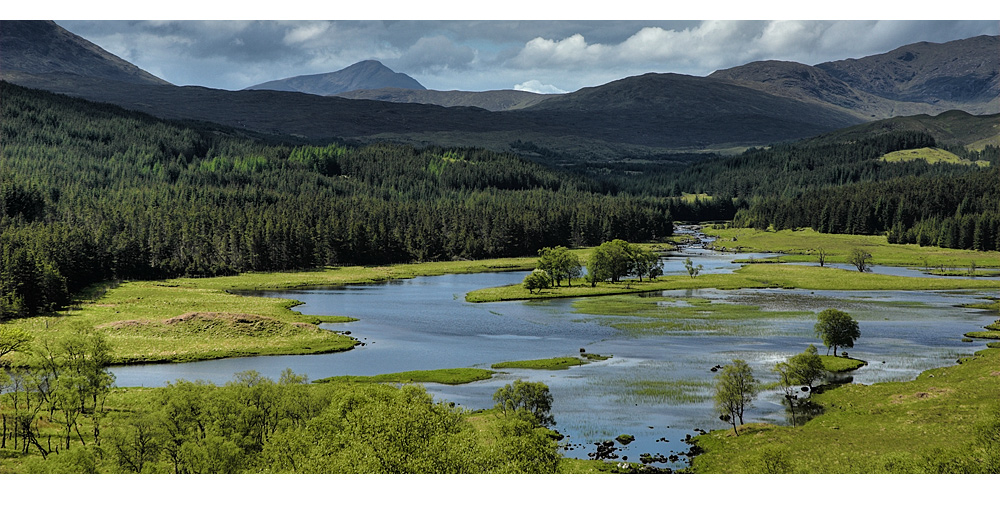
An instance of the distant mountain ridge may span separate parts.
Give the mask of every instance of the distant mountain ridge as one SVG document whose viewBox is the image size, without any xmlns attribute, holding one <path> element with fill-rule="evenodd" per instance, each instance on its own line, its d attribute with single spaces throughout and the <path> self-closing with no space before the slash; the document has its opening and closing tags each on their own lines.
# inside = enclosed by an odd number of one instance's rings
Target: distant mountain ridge
<svg viewBox="0 0 1000 514">
<path fill-rule="evenodd" d="M 243 90 L 261 90 L 292 91 L 324 96 L 364 89 L 395 88 L 413 90 L 425 90 L 424 86 L 414 79 L 406 74 L 395 72 L 378 61 L 374 60 L 367 60 L 356 63 L 341 70 L 334 72 L 310 75 L 304 75 L 270 81 L 248 87 Z"/>
<path fill-rule="evenodd" d="M 105 67 L 106 53 L 95 45 L 75 59 L 38 61 L 37 55 L 70 55 L 88 48 L 68 36 L 49 37 L 36 30 L 21 30 L 21 40 L 6 44 L 0 52 L 0 78 L 21 85 L 115 104 L 164 118 L 208 121 L 309 142 L 336 140 L 361 143 L 392 141 L 420 146 L 472 146 L 495 150 L 546 154 L 555 162 L 641 158 L 677 151 L 731 150 L 801 139 L 897 114 L 936 114 L 956 107 L 975 112 L 1000 112 L 1000 102 L 990 100 L 996 79 L 989 69 L 996 56 L 987 54 L 1000 38 L 987 37 L 936 45 L 909 45 L 899 51 L 824 67 L 768 61 L 720 71 L 708 77 L 655 73 L 626 78 L 566 94 L 532 96 L 523 92 L 442 92 L 377 88 L 356 95 L 375 95 L 381 100 L 407 98 L 408 104 L 269 90 L 227 91 L 194 86 L 176 87 L 155 78 L 125 82 Z M 375 61 L 357 64 L 346 87 L 359 84 L 361 75 L 395 73 Z M 862 76 L 865 69 L 871 77 L 885 76 L 901 84 L 890 99 L 887 84 L 865 85 L 850 77 Z M 901 62 L 910 77 L 883 62 L 886 58 Z M 301 78 L 330 82 L 329 73 Z M 3 22 L 2 32 L 9 35 L 11 26 L 22 22 Z M 970 70 L 967 80 L 960 78 L 962 68 Z M 431 104 L 448 100 L 450 108 Z M 33 68 L 23 64 L 35 61 L 39 64 Z"/>
<path fill-rule="evenodd" d="M 946 43 L 918 43 L 907 45 L 886 53 L 857 59 L 849 59 L 818 64 L 814 66 L 782 61 L 760 61 L 712 73 L 708 77 L 733 82 L 781 96 L 825 103 L 869 117 L 882 118 L 901 115 L 932 114 L 958 109 L 974 114 L 991 114 L 1000 112 L 1000 36 L 980 36 Z"/>
<path fill-rule="evenodd" d="M 492 111 L 502 111 L 519 109 L 529 107 L 554 96 L 517 90 L 499 90 L 475 92 L 471 91 L 458 91 L 420 90 L 393 88 L 382 88 L 380 89 L 362 89 L 341 93 L 334 95 L 343 98 L 372 100 L 402 103 L 414 103 L 431 104 L 446 107 L 464 106 L 469 107 L 476 107 Z"/>
</svg>

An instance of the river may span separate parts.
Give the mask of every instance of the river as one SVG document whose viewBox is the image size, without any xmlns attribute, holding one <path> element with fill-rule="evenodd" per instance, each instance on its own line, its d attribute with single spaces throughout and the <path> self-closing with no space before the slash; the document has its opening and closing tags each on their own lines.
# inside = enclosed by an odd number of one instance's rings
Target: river
<svg viewBox="0 0 1000 514">
<path fill-rule="evenodd" d="M 495 362 L 577 355 L 581 349 L 614 358 L 560 371 L 509 370 L 488 380 L 459 386 L 424 385 L 435 397 L 470 409 L 491 408 L 493 391 L 515 379 L 546 382 L 555 398 L 552 408 L 567 456 L 586 458 L 596 442 L 627 433 L 636 440 L 616 452 L 634 463 L 641 454 L 681 454 L 689 448 L 681 440 L 701 429 L 726 428 L 713 411 L 712 394 L 713 367 L 740 358 L 748 362 L 761 382 L 775 382 L 771 366 L 813 343 L 825 350 L 812 331 L 816 312 L 832 306 L 846 311 L 859 321 L 862 336 L 849 354 L 870 363 L 853 374 L 856 383 L 911 379 L 923 370 L 948 364 L 983 347 L 982 342 L 961 342 L 962 335 L 994 321 L 994 314 L 958 306 L 979 297 L 975 292 L 950 292 L 762 290 L 721 291 L 710 289 L 656 293 L 666 308 L 696 301 L 755 306 L 766 312 L 805 311 L 809 314 L 705 322 L 694 319 L 689 327 L 639 331 L 620 328 L 621 318 L 577 313 L 572 299 L 471 304 L 463 301 L 467 291 L 519 282 L 526 272 L 504 272 L 414 278 L 373 285 L 253 293 L 302 300 L 297 310 L 307 314 L 347 315 L 360 321 L 323 327 L 348 331 L 365 345 L 346 352 L 322 355 L 237 358 L 191 363 L 114 367 L 118 386 L 161 386 L 176 379 L 201 380 L 224 384 L 238 372 L 252 368 L 276 380 L 286 367 L 314 379 L 338 375 L 370 375 L 412 370 L 488 366 Z M 762 254 L 723 254 L 692 246 L 665 258 L 665 274 L 684 273 L 684 258 L 704 266 L 703 273 L 728 273 L 739 267 L 732 260 L 768 257 Z M 745 420 L 789 423 L 777 392 L 763 392 L 748 412 Z M 682 458 L 665 466 L 681 467 L 686 461 Z"/>
</svg>

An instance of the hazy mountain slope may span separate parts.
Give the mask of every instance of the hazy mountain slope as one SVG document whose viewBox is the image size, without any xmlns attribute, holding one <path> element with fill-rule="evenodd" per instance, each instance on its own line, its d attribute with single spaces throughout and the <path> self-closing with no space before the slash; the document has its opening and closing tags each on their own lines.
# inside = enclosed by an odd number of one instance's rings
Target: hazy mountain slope
<svg viewBox="0 0 1000 514">
<path fill-rule="evenodd" d="M 824 63 L 816 66 L 856 89 L 894 100 L 923 102 L 933 104 L 944 101 L 960 104 L 993 103 L 993 112 L 1000 110 L 997 100 L 1000 96 L 1000 36 L 981 36 L 940 44 L 923 42 L 905 46 L 886 53 L 858 59 L 850 59 Z"/>
<path fill-rule="evenodd" d="M 757 61 L 742 66 L 714 72 L 709 77 L 749 87 L 772 94 L 836 107 L 863 117 L 874 117 L 879 118 L 926 112 L 929 106 L 924 103 L 894 101 L 857 89 L 834 77 L 821 68 L 793 62 L 781 61 Z"/>
<path fill-rule="evenodd" d="M 870 93 L 848 84 L 824 70 L 798 65 L 787 65 L 784 74 L 806 72 L 802 84 L 816 84 L 819 91 L 834 91 L 825 97 L 841 99 L 841 105 L 816 98 L 816 94 L 778 95 L 727 80 L 671 74 L 645 74 L 562 95 L 544 95 L 538 103 L 519 109 L 493 112 L 479 108 L 349 99 L 283 91 L 228 91 L 109 79 L 102 71 L 102 49 L 81 47 L 68 38 L 49 41 L 28 32 L 18 43 L 5 46 L 0 57 L 0 78 L 22 85 L 112 103 L 165 118 L 209 121 L 255 131 L 309 140 L 337 139 L 361 142 L 388 140 L 423 146 L 473 146 L 497 150 L 532 147 L 532 151 L 561 156 L 556 160 L 571 162 L 600 159 L 611 160 L 679 150 L 725 149 L 764 145 L 814 136 L 872 119 L 870 114 L 860 115 L 848 106 L 852 98 L 863 103 Z M 84 68 L 67 70 L 60 61 L 23 71 L 5 64 L 29 62 L 42 52 L 68 52 L 65 46 L 85 49 L 76 61 Z M 391 71 L 376 62 L 359 63 L 359 70 L 370 70 L 372 76 Z M 352 73 L 347 87 L 357 83 L 365 73 Z M 433 97 L 436 92 L 412 92 Z M 437 92 L 455 96 L 461 92 Z"/>
<path fill-rule="evenodd" d="M 261 90 L 294 91 L 318 95 L 331 95 L 361 89 L 397 88 L 419 90 L 425 89 L 419 82 L 405 74 L 395 72 L 377 61 L 373 60 L 366 60 L 354 64 L 339 71 L 312 75 L 304 75 L 266 82 L 245 88 L 245 90 Z"/>
<path fill-rule="evenodd" d="M 50 73 L 59 72 L 133 83 L 165 85 L 169 83 L 104 50 L 98 46 L 60 27 L 52 21 L 18 21 L 2 20 L 0 24 L 0 72 Z"/>
<path fill-rule="evenodd" d="M 782 61 L 760 61 L 712 73 L 709 77 L 729 81 L 778 95 L 832 105 L 869 117 L 883 118 L 902 115 L 935 114 L 958 108 L 974 114 L 1000 113 L 1000 36 L 981 36 L 941 44 L 917 43 L 875 56 L 824 63 L 814 66 Z"/>
<path fill-rule="evenodd" d="M 335 94 L 341 98 L 374 100 L 401 103 L 415 103 L 432 104 L 447 107 L 460 106 L 477 107 L 492 111 L 514 110 L 531 106 L 552 96 L 517 90 L 500 90 L 476 92 L 470 91 L 451 91 L 421 90 L 394 88 L 383 88 L 379 89 L 364 89 Z"/>
</svg>

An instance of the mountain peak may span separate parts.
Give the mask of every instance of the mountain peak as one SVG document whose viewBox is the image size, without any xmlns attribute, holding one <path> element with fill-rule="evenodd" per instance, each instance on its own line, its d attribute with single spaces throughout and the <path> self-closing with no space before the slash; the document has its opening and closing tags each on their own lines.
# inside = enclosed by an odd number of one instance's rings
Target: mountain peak
<svg viewBox="0 0 1000 514">
<path fill-rule="evenodd" d="M 414 79 L 405 74 L 395 72 L 376 60 L 363 60 L 338 71 L 320 74 L 298 76 L 266 82 L 245 88 L 247 90 L 265 90 L 292 91 L 327 96 L 356 90 L 367 89 L 395 88 L 417 90 L 427 89 Z"/>
</svg>

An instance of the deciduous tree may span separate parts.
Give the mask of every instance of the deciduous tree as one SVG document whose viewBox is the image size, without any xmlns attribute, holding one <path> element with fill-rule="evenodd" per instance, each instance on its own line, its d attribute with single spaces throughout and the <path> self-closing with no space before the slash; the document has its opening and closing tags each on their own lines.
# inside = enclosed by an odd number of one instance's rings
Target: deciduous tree
<svg viewBox="0 0 1000 514">
<path fill-rule="evenodd" d="M 848 262 L 856 267 L 859 272 L 863 272 L 870 271 L 870 265 L 872 257 L 872 254 L 861 248 L 855 248 L 851 251 Z"/>
<path fill-rule="evenodd" d="M 527 414 L 542 426 L 554 425 L 555 421 L 550 413 L 552 401 L 552 396 L 547 385 L 541 382 L 527 382 L 520 380 L 516 380 L 512 383 L 498 389 L 494 394 L 495 407 L 505 415 L 514 415 Z"/>
<path fill-rule="evenodd" d="M 536 290 L 540 292 L 544 288 L 550 286 L 550 279 L 548 274 L 544 270 L 536 269 L 525 277 L 522 283 L 524 288 L 528 289 L 529 293 L 534 293 Z"/>
<path fill-rule="evenodd" d="M 858 323 L 846 312 L 831 308 L 823 311 L 818 315 L 818 321 L 814 327 L 817 336 L 821 338 L 828 351 L 831 347 L 835 356 L 838 347 L 853 348 L 854 342 L 860 335 Z"/>
<path fill-rule="evenodd" d="M 737 419 L 740 425 L 744 423 L 743 416 L 746 408 L 751 405 L 759 390 L 759 381 L 754 377 L 751 369 L 745 361 L 738 359 L 734 359 L 731 364 L 725 365 L 716 378 L 714 399 L 717 410 L 720 414 L 720 418 L 732 424 L 734 431 L 738 437 Z"/>
</svg>

